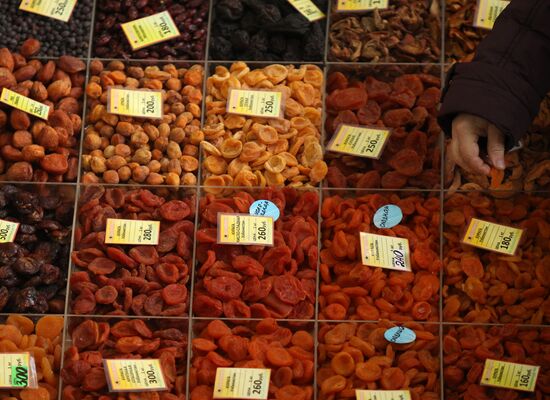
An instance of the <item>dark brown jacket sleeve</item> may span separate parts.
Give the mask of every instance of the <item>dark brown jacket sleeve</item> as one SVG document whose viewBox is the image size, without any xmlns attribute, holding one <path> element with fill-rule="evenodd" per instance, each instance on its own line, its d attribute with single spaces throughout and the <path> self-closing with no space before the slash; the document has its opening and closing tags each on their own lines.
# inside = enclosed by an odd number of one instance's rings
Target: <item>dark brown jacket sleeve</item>
<svg viewBox="0 0 550 400">
<path fill-rule="evenodd" d="M 468 113 L 480 116 L 491 122 L 507 135 L 507 146 L 512 147 L 522 137 L 538 110 L 541 100 L 550 89 L 550 0 L 512 0 L 510 5 L 499 16 L 491 33 L 480 44 L 473 62 L 457 64 L 450 70 L 443 95 L 439 121 L 444 131 L 450 135 L 452 119 L 459 113 Z"/>
</svg>

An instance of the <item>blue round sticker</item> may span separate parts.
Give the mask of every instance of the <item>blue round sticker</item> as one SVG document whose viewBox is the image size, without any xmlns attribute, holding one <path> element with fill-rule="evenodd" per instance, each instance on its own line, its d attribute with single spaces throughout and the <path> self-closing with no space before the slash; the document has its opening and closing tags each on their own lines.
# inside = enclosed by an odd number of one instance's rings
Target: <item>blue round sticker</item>
<svg viewBox="0 0 550 400">
<path fill-rule="evenodd" d="M 401 210 L 398 206 L 391 204 L 385 205 L 379 208 L 374 215 L 373 220 L 375 226 L 379 228 L 391 228 L 397 225 L 402 221 L 403 215 Z"/>
<path fill-rule="evenodd" d="M 385 331 L 384 336 L 386 340 L 392 343 L 403 344 L 413 343 L 416 339 L 416 335 L 413 330 L 402 326 L 398 326 L 389 329 Z"/>
<path fill-rule="evenodd" d="M 274 222 L 280 217 L 280 212 L 277 206 L 272 202 L 268 200 L 257 200 L 250 206 L 249 213 L 252 215 L 265 216 L 269 216 L 273 217 Z"/>
</svg>

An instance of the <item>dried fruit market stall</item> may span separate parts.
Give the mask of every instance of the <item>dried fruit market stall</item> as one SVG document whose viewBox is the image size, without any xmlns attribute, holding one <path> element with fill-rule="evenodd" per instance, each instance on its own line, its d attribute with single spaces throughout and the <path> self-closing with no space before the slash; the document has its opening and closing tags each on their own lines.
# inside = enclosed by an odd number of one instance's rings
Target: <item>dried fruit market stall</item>
<svg viewBox="0 0 550 400">
<path fill-rule="evenodd" d="M 462 170 L 446 156 L 446 140 L 436 120 L 445 74 L 454 62 L 470 61 L 492 22 L 482 18 L 486 0 L 134 0 L 2 0 L 0 9 L 0 400 L 209 400 L 215 398 L 288 400 L 385 399 L 541 400 L 550 398 L 550 97 L 546 98 L 518 150 L 506 154 L 505 172 L 481 177 Z"/>
</svg>

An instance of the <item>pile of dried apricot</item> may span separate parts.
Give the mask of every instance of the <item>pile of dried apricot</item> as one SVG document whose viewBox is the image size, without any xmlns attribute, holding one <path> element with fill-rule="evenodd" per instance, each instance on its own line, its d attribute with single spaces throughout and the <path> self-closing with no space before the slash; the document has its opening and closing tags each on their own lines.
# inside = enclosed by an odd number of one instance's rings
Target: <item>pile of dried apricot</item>
<svg viewBox="0 0 550 400">
<path fill-rule="evenodd" d="M 228 69 L 223 66 L 216 66 L 214 74 L 207 79 L 206 116 L 204 131 L 205 140 L 202 144 L 204 185 L 221 187 L 226 186 L 310 186 L 318 184 L 326 175 L 327 169 L 320 142 L 320 132 L 322 120 L 322 108 L 321 95 L 324 82 L 323 71 L 316 65 L 304 65 L 300 66 L 275 64 L 253 70 L 245 62 L 236 62 Z M 254 118 L 228 113 L 226 109 L 229 90 L 233 88 L 264 90 L 281 92 L 283 99 L 283 110 L 281 118 Z"/>
<path fill-rule="evenodd" d="M 82 163 L 83 175 L 82 182 L 87 183 L 103 182 L 112 184 L 123 183 L 144 183 L 152 185 L 193 185 L 197 183 L 198 159 L 198 145 L 204 137 L 200 127 L 203 77 L 204 73 L 202 65 L 194 65 L 186 68 L 172 64 L 165 64 L 158 66 L 127 65 L 120 61 L 111 61 L 105 66 L 100 60 L 92 60 L 90 67 L 91 77 L 86 88 L 88 99 L 87 125 L 84 136 Z M 164 109 L 162 119 L 150 119 L 122 116 L 108 113 L 108 88 L 122 86 L 127 89 L 163 90 Z"/>
<path fill-rule="evenodd" d="M 35 39 L 31 38 L 23 43 L 19 52 L 11 52 L 6 48 L 0 48 L 0 90 L 7 89 L 33 100 L 50 109 L 45 118 L 40 118 L 4 103 L 0 104 L 0 181 L 66 182 L 75 182 L 78 175 L 79 138 L 82 125 L 82 98 L 84 90 L 86 63 L 78 58 L 66 55 L 56 60 L 45 60 L 31 59 L 39 52 L 41 44 Z M 20 98 L 15 103 L 20 104 L 27 101 Z"/>
<path fill-rule="evenodd" d="M 391 129 L 391 134 L 379 159 L 377 160 L 330 152 L 325 155 L 329 165 L 327 177 L 328 184 L 332 187 L 382 188 L 395 189 L 410 187 L 432 189 L 442 186 L 440 180 L 441 150 L 440 145 L 441 131 L 436 119 L 440 93 L 440 79 L 429 70 L 424 71 L 412 70 L 408 73 L 397 67 L 381 69 L 376 68 L 359 74 L 354 70 L 333 71 L 328 75 L 326 105 L 327 115 L 325 126 L 328 141 L 341 124 L 356 125 Z"/>
<path fill-rule="evenodd" d="M 27 352 L 34 358 L 38 383 L 38 387 L 19 390 L 13 389 L 1 389 L 0 398 L 5 399 L 38 400 L 52 400 L 58 398 L 59 371 L 61 362 L 64 319 L 60 316 L 45 316 L 36 321 L 17 314 L 11 314 L 0 326 L 0 353 Z"/>
<path fill-rule="evenodd" d="M 330 320 L 342 320 L 349 319 L 375 321 L 381 318 L 396 321 L 439 321 L 439 293 L 440 285 L 439 272 L 442 265 L 439 256 L 440 198 L 435 195 L 420 195 L 408 192 L 399 195 L 388 193 L 379 194 L 357 193 L 349 198 L 339 194 L 324 196 L 321 211 L 323 221 L 321 225 L 322 242 L 320 272 L 319 319 Z M 393 270 L 367 266 L 362 264 L 359 232 L 366 232 L 409 239 L 411 272 Z M 387 204 L 397 205 L 403 213 L 403 219 L 400 224 L 390 229 L 378 229 L 372 223 L 373 216 L 378 209 Z"/>
<path fill-rule="evenodd" d="M 93 399 L 110 400 L 184 400 L 186 387 L 186 365 L 188 341 L 186 324 L 180 320 L 164 319 L 160 320 L 122 319 L 90 319 L 84 320 L 72 320 L 68 329 L 71 342 L 64 355 L 64 364 L 61 374 L 64 385 L 62 395 L 63 400 Z M 165 381 L 168 387 L 167 391 L 157 392 L 137 392 L 109 394 L 104 368 L 103 359 L 159 359 Z"/>
<path fill-rule="evenodd" d="M 189 269 L 192 258 L 196 198 L 193 193 L 175 192 L 161 189 L 154 193 L 144 189 L 106 188 L 102 186 L 86 186 L 81 195 L 78 216 L 79 226 L 75 233 L 75 249 L 71 256 L 75 269 L 70 278 L 71 308 L 74 314 L 146 315 L 151 316 L 182 316 L 187 314 Z M 105 244 L 107 218 L 160 221 L 159 245 L 125 245 Z"/>
<path fill-rule="evenodd" d="M 451 399 L 478 400 L 503 399 L 547 399 L 550 395 L 550 328 L 520 328 L 514 325 L 483 326 L 471 325 L 453 326 L 446 329 L 443 341 L 443 376 L 445 384 L 445 398 Z M 486 386 L 480 384 L 486 358 L 489 359 L 540 366 L 537 382 L 534 393 Z"/>
<path fill-rule="evenodd" d="M 196 283 L 194 289 L 193 314 L 202 317 L 283 318 L 296 319 L 312 319 L 314 312 L 316 286 L 318 246 L 317 223 L 319 196 L 317 192 L 289 188 L 279 189 L 267 188 L 258 193 L 238 192 L 227 198 L 217 198 L 210 194 L 200 199 L 200 225 L 196 235 L 198 267 L 196 271 Z M 255 245 L 249 246 L 217 244 L 217 213 L 248 213 L 252 203 L 258 199 L 270 200 L 280 209 L 280 217 L 274 224 L 274 247 Z"/>
<path fill-rule="evenodd" d="M 453 193 L 447 197 L 444 204 L 444 265 L 443 296 L 444 300 L 443 319 L 448 322 L 507 323 L 518 323 L 545 324 L 550 323 L 550 226 L 548 222 L 550 214 L 550 200 L 544 196 L 535 194 L 508 194 L 509 197 L 500 199 L 478 192 Z M 516 253 L 512 256 L 472 247 L 461 243 L 465 230 L 473 217 L 523 229 L 523 234 Z"/>
<path fill-rule="evenodd" d="M 357 389 L 370 390 L 409 390 L 412 400 L 436 400 L 440 398 L 440 387 L 439 372 L 440 368 L 439 349 L 439 326 L 432 324 L 405 323 L 404 325 L 415 332 L 417 340 L 408 344 L 398 344 L 387 341 L 384 336 L 385 331 L 395 325 L 387 321 L 382 321 L 376 324 L 370 323 L 356 323 L 322 324 L 319 328 L 318 362 L 320 367 L 317 372 L 317 383 L 319 387 L 319 400 L 355 398 Z"/>
<path fill-rule="evenodd" d="M 191 400 L 203 400 L 212 399 L 217 367 L 254 368 L 271 368 L 268 398 L 280 400 L 313 400 L 314 354 L 314 339 L 307 325 L 290 329 L 271 318 L 267 318 L 260 321 L 229 325 L 220 320 L 195 322 L 195 337 L 191 342 L 193 354 L 190 367 L 189 386 Z"/>
</svg>

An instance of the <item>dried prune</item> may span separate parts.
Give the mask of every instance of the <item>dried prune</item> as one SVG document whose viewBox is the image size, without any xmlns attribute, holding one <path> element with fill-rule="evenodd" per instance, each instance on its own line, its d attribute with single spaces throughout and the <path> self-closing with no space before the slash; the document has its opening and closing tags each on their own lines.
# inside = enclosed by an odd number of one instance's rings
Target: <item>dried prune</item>
<svg viewBox="0 0 550 400">
<path fill-rule="evenodd" d="M 49 198 L 59 207 L 67 210 L 71 214 L 74 201 L 74 189 L 66 187 L 40 189 L 17 185 L 5 185 L 0 188 L 0 213 L 5 213 L 5 218 L 12 222 L 21 223 L 13 243 L 0 243 L 0 310 L 7 312 L 36 313 L 62 313 L 64 309 L 66 278 L 66 271 L 68 266 L 72 219 L 56 212 L 58 210 L 42 207 L 43 200 Z"/>
</svg>

